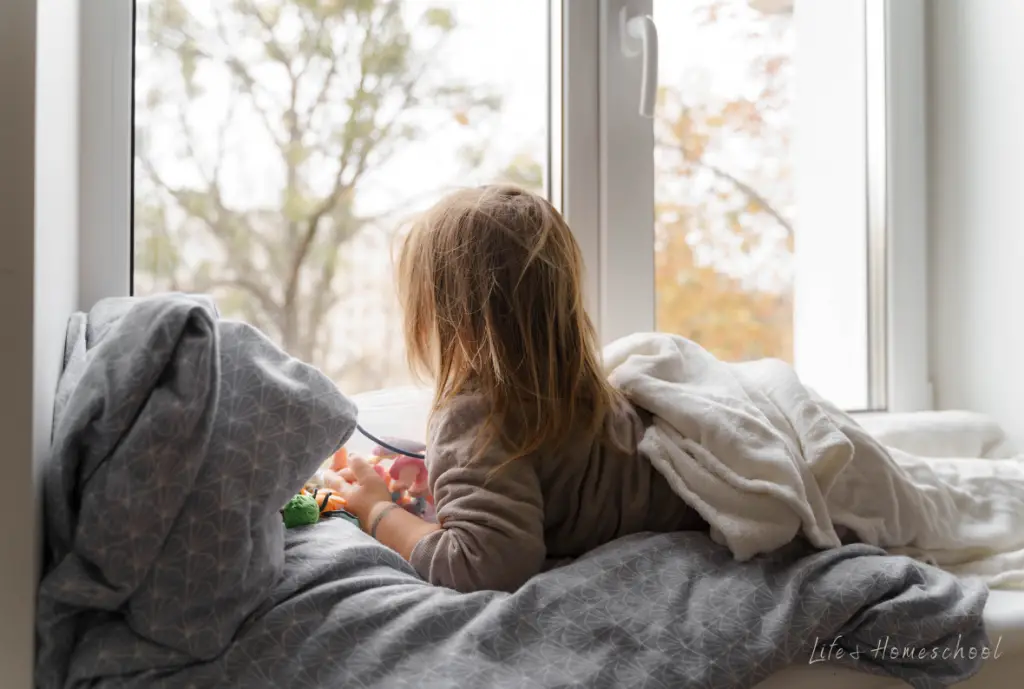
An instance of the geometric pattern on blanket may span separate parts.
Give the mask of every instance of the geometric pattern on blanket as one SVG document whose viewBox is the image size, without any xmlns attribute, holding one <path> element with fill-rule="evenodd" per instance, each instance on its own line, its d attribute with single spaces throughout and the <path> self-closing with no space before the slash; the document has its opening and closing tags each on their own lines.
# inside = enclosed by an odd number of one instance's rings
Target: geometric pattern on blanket
<svg viewBox="0 0 1024 689">
<path fill-rule="evenodd" d="M 769 555 L 741 562 L 702 534 L 641 534 L 608 544 L 577 561 L 537 576 L 514 594 L 483 592 L 465 595 L 425 584 L 404 559 L 340 520 L 285 532 L 277 509 L 351 432 L 355 421 L 353 405 L 318 371 L 291 358 L 247 325 L 219 319 L 209 301 L 174 294 L 166 297 L 107 301 L 72 319 L 55 415 L 53 451 L 45 468 L 47 560 L 39 594 L 37 687 L 55 687 L 386 689 L 654 686 L 741 689 L 790 663 L 805 663 L 836 639 L 830 662 L 893 675 L 924 689 L 959 681 L 976 672 L 982 660 L 955 650 L 984 647 L 984 588 L 917 562 L 858 544 L 817 552 L 797 540 Z M 889 648 L 926 650 L 926 656 L 894 659 L 871 651 L 886 642 Z"/>
<path fill-rule="evenodd" d="M 886 556 L 870 546 L 854 545 L 818 552 L 798 542 L 771 556 L 741 563 L 701 533 L 635 535 L 607 545 L 570 564 L 537 576 L 514 594 L 491 592 L 463 594 L 423 583 L 405 561 L 349 524 L 330 521 L 288 531 L 285 574 L 263 608 L 248 621 L 224 654 L 208 662 L 194 663 L 168 655 L 165 649 L 128 644 L 112 629 L 106 630 L 103 654 L 76 654 L 75 677 L 105 686 L 153 689 L 210 689 L 221 687 L 320 689 L 475 689 L 661 687 L 696 689 L 745 689 L 787 665 L 818 662 L 901 678 L 919 689 L 936 689 L 966 679 L 980 668 L 981 656 L 967 657 L 970 650 L 988 648 L 980 616 L 988 593 L 978 584 L 962 584 L 948 574 L 905 558 Z M 881 647 L 927 651 L 928 658 L 892 658 Z M 123 676 L 127 666 L 137 674 Z"/>
<path fill-rule="evenodd" d="M 317 369 L 292 358 L 250 325 L 218 318 L 214 304 L 204 297 L 165 294 L 158 297 L 103 300 L 87 314 L 74 314 L 68 326 L 64 369 L 58 385 L 51 454 L 44 467 L 46 559 L 38 597 L 37 686 L 60 686 L 82 680 L 70 652 L 103 658 L 114 648 L 129 649 L 139 659 L 155 648 L 170 664 L 215 658 L 227 648 L 241 626 L 265 601 L 284 571 L 284 538 L 280 509 L 318 465 L 348 438 L 355 424 L 355 406 Z M 129 673 L 147 668 L 127 658 L 118 672 Z"/>
</svg>

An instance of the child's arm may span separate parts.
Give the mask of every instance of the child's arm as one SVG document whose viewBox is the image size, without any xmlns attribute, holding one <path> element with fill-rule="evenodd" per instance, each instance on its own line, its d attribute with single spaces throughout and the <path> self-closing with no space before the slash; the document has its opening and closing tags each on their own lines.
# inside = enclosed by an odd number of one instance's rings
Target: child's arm
<svg viewBox="0 0 1024 689">
<path fill-rule="evenodd" d="M 488 412 L 470 399 L 457 401 L 439 417 L 427 453 L 427 466 L 440 529 L 420 532 L 420 540 L 410 552 L 410 562 L 427 581 L 462 591 L 489 590 L 515 590 L 543 568 L 545 556 L 543 493 L 532 461 L 520 458 L 502 467 L 507 457 L 494 446 L 478 457 L 476 443 Z M 398 512 L 393 509 L 381 522 L 381 527 Z M 399 529 L 399 520 L 394 518 L 393 525 Z"/>
<path fill-rule="evenodd" d="M 453 467 L 442 469 L 434 481 L 433 492 L 440 529 L 433 531 L 422 531 L 409 559 L 420 575 L 432 583 L 461 591 L 490 590 L 513 591 L 542 570 L 545 558 L 543 499 L 535 471 L 527 460 L 519 460 L 510 464 L 488 482 L 487 467 Z M 391 518 L 389 513 L 381 523 Z"/>
<path fill-rule="evenodd" d="M 531 460 L 521 459 L 505 464 L 506 457 L 494 447 L 477 457 L 475 441 L 487 414 L 467 399 L 454 404 L 439 422 L 426 459 L 438 523 L 433 525 L 392 505 L 388 489 L 366 461 L 350 457 L 347 473 L 354 484 L 340 488 L 349 510 L 354 512 L 366 530 L 409 561 L 422 577 L 432 583 L 466 592 L 480 590 L 515 590 L 542 569 L 545 559 L 543 492 Z"/>
<path fill-rule="evenodd" d="M 395 508 L 389 507 L 395 503 L 377 503 L 370 511 L 366 518 L 367 529 L 378 516 L 382 517 L 377 523 L 375 536 L 378 541 L 397 552 L 407 561 L 411 560 L 412 552 L 421 539 L 441 528 L 438 524 L 426 521 L 399 507 Z M 384 509 L 390 510 L 385 514 L 381 515 Z"/>
<path fill-rule="evenodd" d="M 338 474 L 328 471 L 327 482 L 346 500 L 346 508 L 357 517 L 362 528 L 376 537 L 380 542 L 396 551 L 408 561 L 416 544 L 427 534 L 437 531 L 440 527 L 413 515 L 395 504 L 391 499 L 391 493 L 385 481 L 370 464 L 360 457 L 353 456 L 347 459 L 348 466 Z"/>
<path fill-rule="evenodd" d="M 348 468 L 342 472 L 350 483 L 341 483 L 339 490 L 364 529 L 405 558 L 429 582 L 461 591 L 496 590 L 513 591 L 542 569 L 546 555 L 543 528 L 543 499 L 536 473 L 528 460 L 517 460 L 492 475 L 497 462 L 479 461 L 466 462 L 462 454 L 448 447 L 447 451 L 431 455 L 431 472 L 438 523 L 427 522 L 395 505 L 384 482 L 369 464 L 357 457 L 350 458 Z"/>
</svg>

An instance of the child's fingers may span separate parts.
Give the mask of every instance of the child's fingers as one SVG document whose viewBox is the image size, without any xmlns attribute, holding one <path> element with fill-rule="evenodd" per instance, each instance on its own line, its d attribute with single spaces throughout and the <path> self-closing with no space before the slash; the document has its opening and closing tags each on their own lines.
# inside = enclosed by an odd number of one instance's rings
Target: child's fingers
<svg viewBox="0 0 1024 689">
<path fill-rule="evenodd" d="M 355 490 L 355 486 L 343 482 L 337 489 L 336 494 L 346 506 L 350 500 L 352 492 Z"/>
<path fill-rule="evenodd" d="M 349 457 L 349 465 L 348 469 L 353 476 L 354 480 L 361 483 L 379 478 L 378 475 L 374 470 L 372 466 L 361 457 L 355 456 Z"/>
<path fill-rule="evenodd" d="M 328 470 L 322 474 L 322 481 L 329 489 L 336 491 L 340 489 L 344 482 L 340 480 L 340 476 L 338 473 Z"/>
<path fill-rule="evenodd" d="M 347 482 L 353 482 L 356 480 L 355 475 L 351 468 L 346 468 L 337 473 L 341 478 Z"/>
</svg>

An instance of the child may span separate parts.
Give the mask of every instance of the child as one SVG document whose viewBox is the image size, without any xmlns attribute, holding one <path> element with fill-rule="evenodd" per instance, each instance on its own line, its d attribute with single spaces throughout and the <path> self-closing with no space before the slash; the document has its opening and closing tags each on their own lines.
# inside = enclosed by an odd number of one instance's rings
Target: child
<svg viewBox="0 0 1024 689">
<path fill-rule="evenodd" d="M 353 456 L 344 475 L 352 484 L 342 489 L 348 505 L 368 533 L 406 558 L 427 581 L 460 590 L 514 590 L 545 567 L 545 560 L 575 557 L 616 538 L 641 531 L 669 531 L 707 528 L 701 518 L 673 492 L 666 481 L 636 449 L 644 429 L 641 415 L 604 378 L 594 328 L 585 311 L 581 284 L 583 267 L 579 247 L 561 215 L 543 198 L 516 187 L 501 185 L 454 192 L 443 199 L 415 222 L 399 254 L 398 274 L 409 360 L 415 369 L 430 375 L 436 386 L 426 461 L 439 523 L 430 524 L 393 506 L 387 486 L 364 460 Z"/>
</svg>

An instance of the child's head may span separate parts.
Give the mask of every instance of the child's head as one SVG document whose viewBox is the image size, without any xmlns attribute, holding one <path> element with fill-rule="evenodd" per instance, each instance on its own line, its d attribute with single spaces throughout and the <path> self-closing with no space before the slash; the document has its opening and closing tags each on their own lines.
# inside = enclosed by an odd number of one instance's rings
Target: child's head
<svg viewBox="0 0 1024 689">
<path fill-rule="evenodd" d="M 436 406 L 442 406 L 447 398 L 465 391 L 483 393 L 492 403 L 494 424 L 498 433 L 521 433 L 523 437 L 506 439 L 520 455 L 564 439 L 565 434 L 583 424 L 599 428 L 616 395 L 602 374 L 594 328 L 584 308 L 582 257 L 577 243 L 564 219 L 544 198 L 514 186 L 498 185 L 458 191 L 447 195 L 415 222 L 401 249 L 398 268 L 400 296 L 404 307 L 405 337 L 411 366 L 434 377 L 437 388 Z"/>
</svg>

